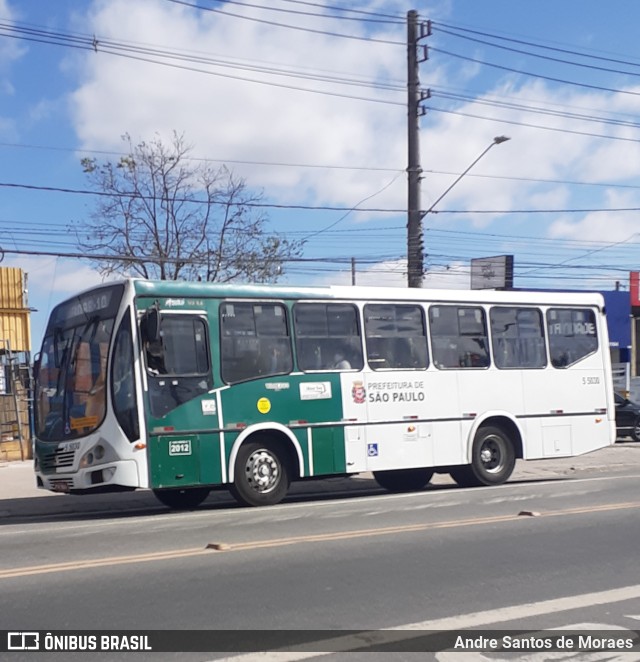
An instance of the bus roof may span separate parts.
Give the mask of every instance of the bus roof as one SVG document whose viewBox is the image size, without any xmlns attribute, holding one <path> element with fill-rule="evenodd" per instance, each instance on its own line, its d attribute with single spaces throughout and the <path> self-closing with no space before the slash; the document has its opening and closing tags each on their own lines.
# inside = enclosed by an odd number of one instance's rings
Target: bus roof
<svg viewBox="0 0 640 662">
<path fill-rule="evenodd" d="M 324 299 L 347 300 L 359 299 L 389 301 L 457 302 L 496 303 L 504 304 L 509 303 L 547 305 L 589 305 L 604 308 L 604 298 L 599 292 L 589 291 L 525 290 L 480 290 L 405 288 L 399 287 L 349 286 L 302 286 L 263 284 L 226 284 L 203 282 L 131 279 L 136 295 L 148 297 L 233 298 L 262 299 L 266 298 L 279 300 L 294 299 Z"/>
</svg>

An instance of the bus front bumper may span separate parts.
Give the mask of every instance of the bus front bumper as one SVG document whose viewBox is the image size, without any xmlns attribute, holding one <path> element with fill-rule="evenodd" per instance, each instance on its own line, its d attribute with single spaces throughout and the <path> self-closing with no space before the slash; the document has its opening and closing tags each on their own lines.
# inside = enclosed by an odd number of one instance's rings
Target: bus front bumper
<svg viewBox="0 0 640 662">
<path fill-rule="evenodd" d="M 39 488 L 55 492 L 75 494 L 122 491 L 132 490 L 140 487 L 137 465 L 134 461 L 121 460 L 123 461 L 113 462 L 104 465 L 81 469 L 76 472 L 60 473 L 50 473 L 46 474 L 36 470 L 37 484 Z"/>
</svg>

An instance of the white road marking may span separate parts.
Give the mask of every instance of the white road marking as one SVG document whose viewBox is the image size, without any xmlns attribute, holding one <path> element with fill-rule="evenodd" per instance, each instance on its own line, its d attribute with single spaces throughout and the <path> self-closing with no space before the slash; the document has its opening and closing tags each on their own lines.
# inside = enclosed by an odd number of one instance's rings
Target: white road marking
<svg viewBox="0 0 640 662">
<path fill-rule="evenodd" d="M 423 621 L 394 627 L 378 631 L 371 631 L 361 635 L 348 635 L 323 641 L 319 647 L 348 652 L 380 643 L 389 643 L 408 640 L 407 631 L 453 631 L 498 624 L 514 620 L 549 614 L 581 608 L 618 602 L 640 598 L 640 584 L 622 588 L 565 597 L 448 617 Z M 284 649 L 283 650 L 251 653 L 221 658 L 210 662 L 295 662 L 306 659 L 334 654 L 326 651 L 308 652 L 298 652 Z M 603 630 L 620 628 L 614 626 L 602 625 Z M 452 662 L 455 658 L 447 658 L 448 662 Z M 608 651 L 612 656 L 614 651 Z"/>
</svg>

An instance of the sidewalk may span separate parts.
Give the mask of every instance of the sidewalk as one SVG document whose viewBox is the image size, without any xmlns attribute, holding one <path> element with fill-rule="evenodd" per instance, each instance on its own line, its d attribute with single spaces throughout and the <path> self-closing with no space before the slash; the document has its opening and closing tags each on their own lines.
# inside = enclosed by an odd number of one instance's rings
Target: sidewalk
<svg viewBox="0 0 640 662">
<path fill-rule="evenodd" d="M 74 496 L 53 493 L 36 488 L 32 461 L 18 462 L 0 462 L 0 524 L 7 523 L 13 518 L 30 518 L 86 514 L 103 514 L 113 509 L 120 511 L 157 510 L 167 510 L 155 498 L 150 490 L 121 493 Z M 584 476 L 636 467 L 640 468 L 640 443 L 622 443 L 580 457 L 517 462 L 511 481 Z M 370 473 L 349 477 L 293 484 L 292 492 L 301 494 L 306 491 L 334 493 L 338 494 L 361 488 L 379 489 Z M 213 492 L 208 502 L 235 503 L 226 491 Z M 449 475 L 436 474 L 431 482 L 435 484 L 453 484 Z"/>
</svg>

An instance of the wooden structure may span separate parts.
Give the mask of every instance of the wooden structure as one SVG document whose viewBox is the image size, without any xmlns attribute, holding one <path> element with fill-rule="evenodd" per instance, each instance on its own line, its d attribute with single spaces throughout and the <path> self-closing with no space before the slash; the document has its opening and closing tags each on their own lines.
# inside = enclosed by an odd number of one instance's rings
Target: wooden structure
<svg viewBox="0 0 640 662">
<path fill-rule="evenodd" d="M 30 312 L 27 302 L 26 274 L 20 268 L 0 267 L 0 460 L 23 460 L 32 458 L 31 445 L 31 353 Z"/>
</svg>

